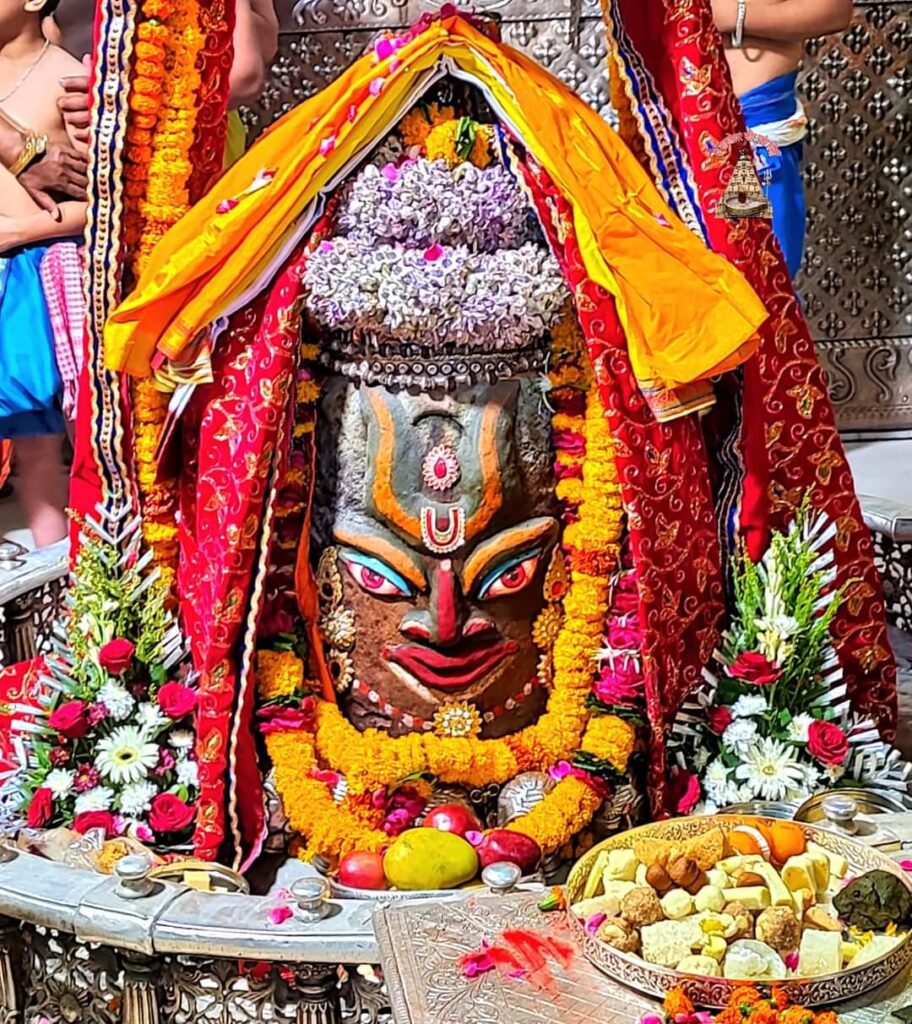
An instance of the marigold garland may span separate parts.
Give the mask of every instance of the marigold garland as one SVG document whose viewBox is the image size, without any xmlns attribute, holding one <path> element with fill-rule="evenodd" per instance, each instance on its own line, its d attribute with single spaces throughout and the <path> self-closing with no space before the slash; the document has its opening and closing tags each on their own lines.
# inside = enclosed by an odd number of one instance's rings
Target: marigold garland
<svg viewBox="0 0 912 1024">
<path fill-rule="evenodd" d="M 142 9 L 144 19 L 137 28 L 136 61 L 129 100 L 130 114 L 126 135 L 125 170 L 127 203 L 124 218 L 125 241 L 132 254 L 131 269 L 135 277 L 142 272 L 156 244 L 189 207 L 188 185 L 192 170 L 190 151 L 193 145 L 200 85 L 197 61 L 205 40 L 199 28 L 199 8 L 195 0 L 145 0 Z M 150 378 L 133 382 L 133 445 L 137 482 L 143 514 L 143 534 L 167 585 L 172 589 L 178 557 L 177 484 L 174 478 L 159 480 L 156 455 L 168 408 L 169 396 L 159 391 Z"/>
<path fill-rule="evenodd" d="M 377 730 L 358 731 L 332 702 L 317 701 L 314 728 L 268 734 L 265 742 L 276 771 L 276 782 L 291 827 L 304 838 L 299 856 L 338 856 L 355 849 L 377 850 L 390 840 L 379 828 L 383 816 L 370 805 L 369 795 L 378 789 L 397 786 L 405 779 L 426 774 L 446 783 L 477 787 L 492 783 L 503 784 L 524 771 L 545 770 L 581 751 L 623 773 L 636 743 L 634 727 L 616 716 L 592 715 L 587 706 L 608 608 L 610 582 L 604 567 L 616 565 L 623 528 L 623 512 L 610 432 L 599 395 L 584 371 L 569 373 L 568 366 L 584 360 L 582 338 L 571 311 L 572 323 L 554 334 L 554 374 L 562 375 L 560 386 L 586 387 L 584 409 L 578 414 L 556 414 L 555 430 L 581 434 L 586 444 L 576 457 L 580 474 L 574 497 L 579 519 L 565 529 L 564 540 L 571 568 L 569 587 L 563 603 L 564 618 L 553 647 L 555 681 L 544 715 L 521 732 L 498 739 L 449 738 L 418 732 L 394 738 Z M 579 772 L 564 777 L 544 800 L 509 826 L 535 839 L 546 852 L 559 849 L 589 824 L 604 796 Z M 260 697 L 265 701 L 286 698 L 300 678 L 288 655 L 262 652 L 258 665 Z M 311 774 L 327 766 L 345 778 L 349 791 L 342 802 L 335 802 L 329 784 Z"/>
</svg>

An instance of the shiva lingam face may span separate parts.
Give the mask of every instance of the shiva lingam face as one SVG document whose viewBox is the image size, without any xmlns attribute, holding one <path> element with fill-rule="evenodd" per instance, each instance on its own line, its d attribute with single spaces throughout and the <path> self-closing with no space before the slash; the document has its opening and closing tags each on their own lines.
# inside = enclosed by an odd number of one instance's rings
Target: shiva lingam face
<svg viewBox="0 0 912 1024">
<path fill-rule="evenodd" d="M 549 415 L 532 377 L 480 384 L 438 397 L 334 380 L 328 386 L 322 409 L 325 431 L 338 443 L 320 453 L 315 528 L 320 560 L 318 576 L 325 655 L 350 719 L 359 728 L 377 727 L 398 734 L 412 731 L 499 736 L 521 728 L 540 715 L 548 695 L 539 670 L 543 655 L 533 640 L 533 624 L 544 608 L 543 579 L 554 561 L 560 526 L 553 514 Z"/>
</svg>

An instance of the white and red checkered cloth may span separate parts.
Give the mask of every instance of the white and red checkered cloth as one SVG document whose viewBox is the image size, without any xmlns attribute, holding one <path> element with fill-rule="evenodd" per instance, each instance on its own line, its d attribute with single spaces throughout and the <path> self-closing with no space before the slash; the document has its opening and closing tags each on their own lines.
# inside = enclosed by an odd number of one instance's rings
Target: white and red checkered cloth
<svg viewBox="0 0 912 1024">
<path fill-rule="evenodd" d="M 74 421 L 76 416 L 78 383 L 83 359 L 83 337 L 86 313 L 83 285 L 83 262 L 81 249 L 74 242 L 66 241 L 52 244 L 43 257 L 41 265 L 41 278 L 54 338 L 56 361 L 63 385 L 62 408 L 67 420 Z"/>
</svg>

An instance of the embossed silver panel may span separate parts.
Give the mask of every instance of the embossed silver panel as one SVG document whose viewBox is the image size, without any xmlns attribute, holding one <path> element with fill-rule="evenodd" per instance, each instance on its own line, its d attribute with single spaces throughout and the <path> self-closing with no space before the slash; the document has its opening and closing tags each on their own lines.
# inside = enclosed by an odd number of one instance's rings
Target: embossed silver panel
<svg viewBox="0 0 912 1024">
<path fill-rule="evenodd" d="M 809 212 L 807 263 L 798 284 L 805 301 L 808 318 L 830 378 L 841 426 L 849 430 L 912 428 L 912 232 L 909 227 L 910 166 L 908 101 L 912 85 L 909 56 L 912 45 L 912 3 L 860 0 L 852 27 L 844 35 L 811 42 L 801 85 L 812 124 L 806 153 Z M 278 0 L 282 26 L 280 53 L 260 102 L 245 115 L 253 133 L 329 83 L 362 52 L 378 29 L 404 26 L 437 4 L 431 0 L 303 0 L 299 24 L 293 16 L 293 0 Z M 503 39 L 525 51 L 578 91 L 586 100 L 611 120 L 604 63 L 606 43 L 597 0 L 492 0 L 503 20 Z"/>
</svg>

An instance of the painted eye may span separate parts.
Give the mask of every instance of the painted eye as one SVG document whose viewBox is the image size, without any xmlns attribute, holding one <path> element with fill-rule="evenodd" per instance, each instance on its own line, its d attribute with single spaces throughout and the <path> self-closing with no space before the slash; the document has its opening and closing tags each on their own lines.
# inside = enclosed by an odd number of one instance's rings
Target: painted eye
<svg viewBox="0 0 912 1024">
<path fill-rule="evenodd" d="M 510 596 L 524 590 L 534 578 L 541 559 L 541 552 L 526 553 L 515 557 L 486 576 L 479 590 L 479 598 L 485 600 Z"/>
<path fill-rule="evenodd" d="M 377 558 L 356 552 L 347 552 L 341 557 L 351 577 L 359 587 L 367 593 L 380 597 L 412 597 L 414 592 L 412 587 L 396 572 Z"/>
</svg>

